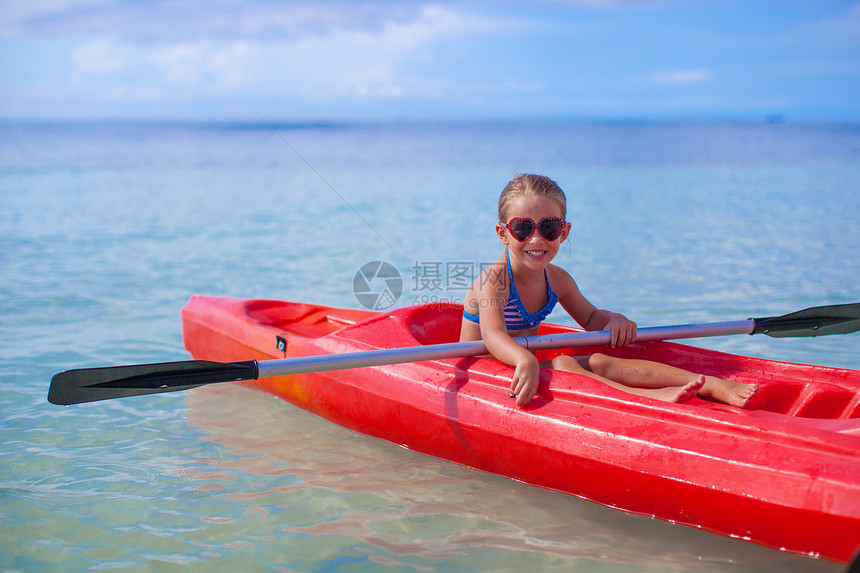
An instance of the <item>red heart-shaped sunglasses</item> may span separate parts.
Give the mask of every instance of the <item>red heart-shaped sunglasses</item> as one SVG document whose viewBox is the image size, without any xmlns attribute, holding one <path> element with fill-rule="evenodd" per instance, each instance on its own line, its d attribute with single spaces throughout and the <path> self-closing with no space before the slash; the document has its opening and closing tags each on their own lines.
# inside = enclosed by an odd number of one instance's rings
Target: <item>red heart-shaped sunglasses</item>
<svg viewBox="0 0 860 573">
<path fill-rule="evenodd" d="M 522 242 L 527 240 L 538 230 L 543 237 L 549 241 L 553 241 L 560 237 L 565 227 L 566 223 L 563 218 L 555 217 L 544 217 L 537 224 L 531 218 L 512 218 L 505 226 L 517 241 Z"/>
</svg>

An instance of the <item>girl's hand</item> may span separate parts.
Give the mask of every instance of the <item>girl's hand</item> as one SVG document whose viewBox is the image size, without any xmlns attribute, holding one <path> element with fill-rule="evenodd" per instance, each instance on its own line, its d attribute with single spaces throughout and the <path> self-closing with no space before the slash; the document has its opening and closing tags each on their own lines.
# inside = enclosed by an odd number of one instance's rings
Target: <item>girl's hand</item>
<svg viewBox="0 0 860 573">
<path fill-rule="evenodd" d="M 535 394 L 538 388 L 539 380 L 539 365 L 535 356 L 530 354 L 517 363 L 513 376 L 511 384 L 511 391 L 516 394 L 516 404 L 519 406 L 526 404 Z"/>
<path fill-rule="evenodd" d="M 637 327 L 635 322 L 631 321 L 621 314 L 613 313 L 610 319 L 603 330 L 611 330 L 611 347 L 622 347 L 634 342 L 637 334 Z"/>
</svg>

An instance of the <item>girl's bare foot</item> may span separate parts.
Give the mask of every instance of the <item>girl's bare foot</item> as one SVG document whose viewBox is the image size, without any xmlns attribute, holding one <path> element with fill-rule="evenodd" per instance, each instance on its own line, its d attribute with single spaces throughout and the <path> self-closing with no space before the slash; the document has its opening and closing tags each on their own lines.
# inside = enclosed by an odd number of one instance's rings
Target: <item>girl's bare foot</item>
<svg viewBox="0 0 860 573">
<path fill-rule="evenodd" d="M 705 383 L 705 377 L 700 375 L 696 380 L 683 386 L 674 386 L 656 389 L 638 389 L 641 395 L 668 402 L 679 403 L 684 403 L 694 398 Z"/>
<path fill-rule="evenodd" d="M 745 407 L 757 389 L 756 385 L 735 382 L 711 376 L 704 377 L 705 383 L 699 392 L 699 396 L 703 398 L 728 404 L 739 407 Z"/>
</svg>

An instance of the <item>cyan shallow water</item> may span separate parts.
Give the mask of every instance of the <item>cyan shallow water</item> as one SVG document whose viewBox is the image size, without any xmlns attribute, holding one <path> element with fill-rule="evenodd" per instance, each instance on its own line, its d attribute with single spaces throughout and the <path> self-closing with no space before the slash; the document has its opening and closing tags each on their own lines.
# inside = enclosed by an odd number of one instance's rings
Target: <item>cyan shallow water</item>
<svg viewBox="0 0 860 573">
<path fill-rule="evenodd" d="M 544 569 L 680 571 L 839 570 L 836 566 L 609 509 L 450 464 L 346 431 L 262 394 L 230 386 L 62 408 L 45 403 L 49 377 L 66 368 L 184 359 L 178 311 L 192 293 L 278 298 L 357 307 L 351 284 L 357 268 L 369 260 L 390 260 L 405 277 L 401 305 L 427 295 L 461 299 L 463 291 L 415 289 L 413 267 L 456 261 L 479 265 L 500 255 L 492 230 L 497 191 L 519 170 L 546 171 L 566 188 L 575 233 L 558 258 L 594 302 L 626 313 L 643 326 L 740 319 L 859 299 L 860 130 L 853 126 L 608 124 L 425 126 L 278 126 L 278 133 L 254 126 L 110 124 L 4 125 L 0 135 L 0 496 L 0 570 L 168 570 L 174 567 L 310 571 L 340 569 L 489 570 Z M 858 368 L 858 339 L 855 335 L 803 340 L 736 337 L 698 341 L 701 346 L 771 358 Z"/>
</svg>

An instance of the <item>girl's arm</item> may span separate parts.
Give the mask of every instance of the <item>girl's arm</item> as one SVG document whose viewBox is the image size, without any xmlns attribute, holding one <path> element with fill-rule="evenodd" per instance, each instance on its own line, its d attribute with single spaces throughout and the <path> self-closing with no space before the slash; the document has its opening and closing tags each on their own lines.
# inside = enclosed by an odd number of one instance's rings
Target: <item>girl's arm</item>
<svg viewBox="0 0 860 573">
<path fill-rule="evenodd" d="M 511 391 L 517 394 L 516 405 L 522 405 L 528 402 L 537 391 L 539 379 L 539 365 L 536 356 L 514 341 L 507 331 L 504 319 L 504 309 L 508 296 L 506 277 L 497 275 L 484 281 L 477 293 L 479 305 L 481 336 L 489 352 L 497 359 L 515 368 L 511 384 Z"/>
<path fill-rule="evenodd" d="M 558 297 L 559 302 L 575 321 L 588 331 L 608 330 L 612 332 L 610 346 L 615 347 L 622 347 L 635 341 L 637 329 L 635 322 L 631 321 L 621 314 L 597 308 L 584 297 L 572 277 L 566 271 L 551 265 L 551 283 Z"/>
</svg>

